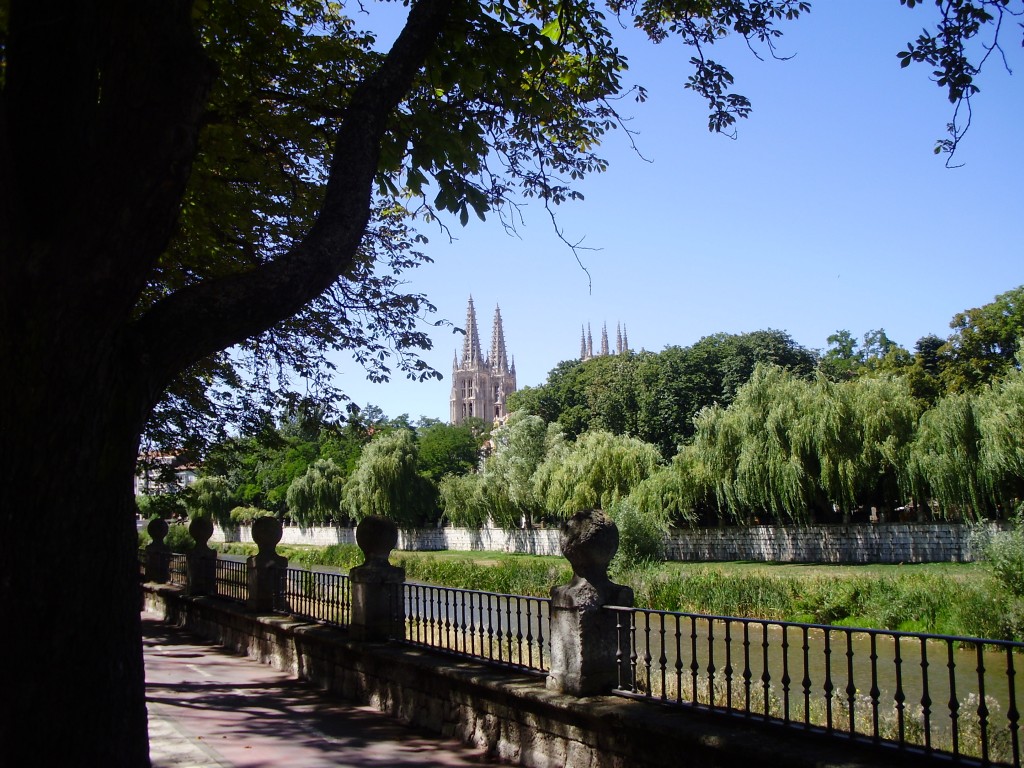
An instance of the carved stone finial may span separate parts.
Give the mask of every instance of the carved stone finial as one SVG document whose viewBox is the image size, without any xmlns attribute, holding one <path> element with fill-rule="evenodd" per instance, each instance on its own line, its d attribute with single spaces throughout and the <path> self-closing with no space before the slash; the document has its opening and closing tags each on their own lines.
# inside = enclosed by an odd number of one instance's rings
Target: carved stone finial
<svg viewBox="0 0 1024 768">
<path fill-rule="evenodd" d="M 398 542 L 398 529 L 394 521 L 378 516 L 370 516 L 362 519 L 358 524 L 355 532 L 356 542 L 364 555 L 365 565 L 384 566 L 390 565 L 388 558 Z"/>
<path fill-rule="evenodd" d="M 585 580 L 596 586 L 601 586 L 609 583 L 608 568 L 618 548 L 619 536 L 617 526 L 607 514 L 597 509 L 580 511 L 561 524 L 560 543 L 562 552 L 571 565 L 576 578 Z"/>
<path fill-rule="evenodd" d="M 207 517 L 195 517 L 190 521 L 189 528 L 189 534 L 195 542 L 197 549 L 205 550 L 209 549 L 208 542 L 213 533 L 213 523 L 211 519 Z"/>
<path fill-rule="evenodd" d="M 281 522 L 275 517 L 266 516 L 257 518 L 251 526 L 251 535 L 258 548 L 258 558 L 276 557 L 276 546 L 282 540 L 283 530 Z"/>
<path fill-rule="evenodd" d="M 163 518 L 155 517 L 147 524 L 147 531 L 152 540 L 151 546 L 157 545 L 157 547 L 166 546 L 164 541 L 169 531 L 169 527 L 167 523 Z"/>
</svg>

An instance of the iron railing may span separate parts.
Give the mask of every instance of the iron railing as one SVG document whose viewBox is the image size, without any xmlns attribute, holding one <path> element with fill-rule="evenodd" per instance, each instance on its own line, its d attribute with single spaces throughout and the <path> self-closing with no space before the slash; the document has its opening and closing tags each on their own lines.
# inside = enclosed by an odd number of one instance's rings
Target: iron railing
<svg viewBox="0 0 1024 768">
<path fill-rule="evenodd" d="M 281 612 L 335 626 L 348 626 L 351 614 L 351 598 L 349 577 L 345 574 L 290 568 L 282 569 L 280 584 L 275 597 L 275 610 Z"/>
<path fill-rule="evenodd" d="M 1024 644 L 982 639 L 612 607 L 617 614 L 619 681 L 617 693 L 678 705 L 726 712 L 863 741 L 894 744 L 904 750 L 950 756 L 964 764 L 1021 766 L 1019 727 L 1021 704 L 1014 677 Z"/>
<path fill-rule="evenodd" d="M 188 582 L 187 573 L 187 555 L 179 553 L 168 553 L 168 583 L 177 586 L 186 587 Z"/>
<path fill-rule="evenodd" d="M 1024 703 L 1016 682 L 1016 667 L 1024 661 L 1024 643 L 939 635 L 718 616 L 625 607 L 608 607 L 616 616 L 619 679 L 616 694 L 677 706 L 710 710 L 852 740 L 891 745 L 904 751 L 949 758 L 963 765 L 1009 765 L 1021 768 L 1020 716 Z M 549 671 L 550 599 L 405 583 L 402 588 L 406 634 L 394 639 L 529 673 Z M 350 581 L 344 574 L 289 568 L 281 570 L 274 610 L 335 626 L 348 626 L 351 618 Z M 248 582 L 244 563 L 217 560 L 217 595 L 244 601 Z M 168 554 L 169 583 L 186 586 L 186 555 Z"/>
<path fill-rule="evenodd" d="M 240 602 L 246 601 L 248 597 L 248 581 L 247 566 L 244 561 L 225 560 L 218 557 L 216 562 L 215 577 L 215 595 Z"/>
<path fill-rule="evenodd" d="M 406 583 L 404 587 L 406 624 L 406 642 L 461 655 L 524 671 L 545 672 L 548 668 L 546 649 L 550 599 L 417 584 Z"/>
</svg>

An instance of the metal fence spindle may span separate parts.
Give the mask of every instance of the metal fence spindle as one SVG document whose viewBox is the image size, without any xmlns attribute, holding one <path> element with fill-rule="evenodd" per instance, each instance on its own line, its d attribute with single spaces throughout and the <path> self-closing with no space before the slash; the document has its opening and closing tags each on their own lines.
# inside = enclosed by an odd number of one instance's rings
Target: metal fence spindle
<svg viewBox="0 0 1024 768">
<path fill-rule="evenodd" d="M 952 750 L 954 755 L 959 755 L 959 715 L 960 703 L 957 697 L 956 688 L 955 670 L 954 647 L 952 640 L 946 639 L 947 653 L 947 665 L 949 680 L 949 697 L 948 706 L 952 732 Z"/>
<path fill-rule="evenodd" d="M 871 675 L 871 687 L 869 692 L 872 711 L 872 736 L 876 741 L 880 738 L 879 717 L 879 701 L 880 691 L 878 687 L 877 662 L 878 662 L 877 645 L 877 633 L 871 631 L 870 636 L 870 652 L 869 656 Z"/>
</svg>

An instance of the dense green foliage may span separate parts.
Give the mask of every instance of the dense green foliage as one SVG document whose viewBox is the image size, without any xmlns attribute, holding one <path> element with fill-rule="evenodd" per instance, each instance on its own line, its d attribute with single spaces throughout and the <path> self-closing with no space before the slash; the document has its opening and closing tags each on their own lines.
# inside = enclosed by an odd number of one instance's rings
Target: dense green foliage
<svg viewBox="0 0 1024 768">
<path fill-rule="evenodd" d="M 803 376 L 811 375 L 817 362 L 814 353 L 799 346 L 783 331 L 768 330 L 742 334 L 718 334 L 703 338 L 691 347 L 670 346 L 660 353 L 647 352 L 598 357 L 585 361 L 565 361 L 552 370 L 545 385 L 518 391 L 509 397 L 509 407 L 538 415 L 548 422 L 557 422 L 570 439 L 591 429 L 631 435 L 658 446 L 665 458 L 672 457 L 680 444 L 693 435 L 693 416 L 705 406 L 730 403 L 741 385 L 750 377 L 757 363 L 774 364 L 791 369 Z"/>
<path fill-rule="evenodd" d="M 819 359 L 776 331 L 706 337 L 691 348 L 670 347 L 661 353 L 624 354 L 558 365 L 545 385 L 518 393 L 513 402 L 525 405 L 489 434 L 480 421 L 454 426 L 428 419 L 413 427 L 405 416 L 390 420 L 376 409 L 353 413 L 343 424 L 327 420 L 317 408 L 304 403 L 250 437 L 226 441 L 215 448 L 199 483 L 180 497 L 192 512 L 226 519 L 237 506 L 239 520 L 267 510 L 304 525 L 357 520 L 369 514 L 385 514 L 407 525 L 433 523 L 442 515 L 451 525 L 516 527 L 560 519 L 588 506 L 606 508 L 616 516 L 624 535 L 623 557 L 631 563 L 658 557 L 658 532 L 680 524 L 865 521 L 871 510 L 889 519 L 974 519 L 1011 515 L 1024 497 L 1024 379 L 1015 358 L 970 390 L 945 391 L 942 372 L 954 365 L 966 327 L 962 312 L 954 319 L 951 339 L 921 338 L 915 356 L 905 352 L 880 329 L 866 334 L 863 347 L 846 331 L 830 336 L 830 348 Z M 1018 289 L 969 314 L 992 323 L 998 314 L 1011 325 Z M 690 417 L 687 435 L 676 425 L 655 445 L 636 436 L 642 425 L 673 423 L 702 403 Z M 665 460 L 669 441 L 679 441 Z M 554 417 L 550 422 L 529 407 Z"/>
</svg>

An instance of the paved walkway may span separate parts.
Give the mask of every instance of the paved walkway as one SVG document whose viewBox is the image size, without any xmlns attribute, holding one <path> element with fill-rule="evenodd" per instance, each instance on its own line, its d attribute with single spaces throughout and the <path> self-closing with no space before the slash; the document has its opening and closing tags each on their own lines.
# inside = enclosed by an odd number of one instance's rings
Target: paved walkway
<svg viewBox="0 0 1024 768">
<path fill-rule="evenodd" d="M 391 766 L 446 767 L 480 766 L 491 762 L 480 751 L 409 728 L 373 709 L 345 704 L 256 661 L 229 652 L 161 622 L 153 615 L 143 613 L 143 637 L 146 672 L 151 758 L 154 768 L 260 768 L 285 765 L 295 768 L 319 768 L 330 766 L 365 768 Z"/>
</svg>

